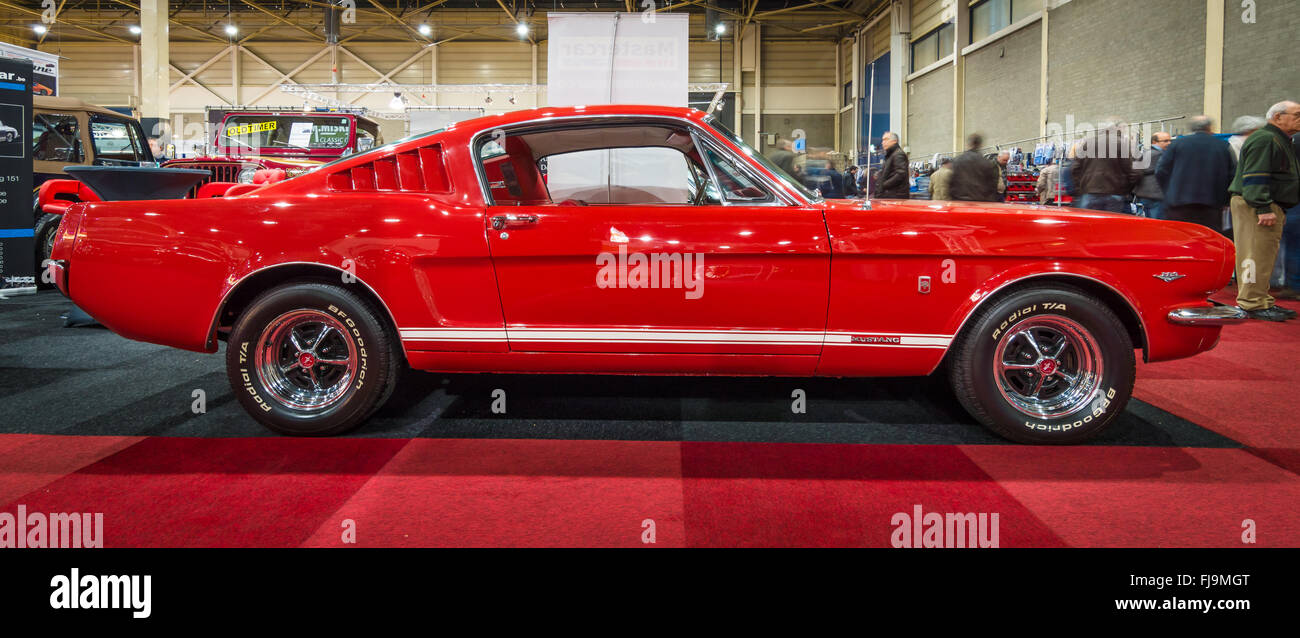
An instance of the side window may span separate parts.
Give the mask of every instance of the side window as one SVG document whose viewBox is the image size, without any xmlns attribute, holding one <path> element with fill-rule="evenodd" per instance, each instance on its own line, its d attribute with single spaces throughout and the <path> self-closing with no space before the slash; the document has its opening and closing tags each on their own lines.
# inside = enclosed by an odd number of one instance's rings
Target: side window
<svg viewBox="0 0 1300 638">
<path fill-rule="evenodd" d="M 131 121 L 105 117 L 97 114 L 91 117 L 90 125 L 92 142 L 95 148 L 96 160 L 140 161 L 144 159 L 144 142 L 138 136 L 138 132 Z"/>
<path fill-rule="evenodd" d="M 78 163 L 84 160 L 80 139 L 79 125 L 75 116 L 59 114 L 37 114 L 33 121 L 32 143 L 34 160 Z"/>
<path fill-rule="evenodd" d="M 661 147 L 592 149 L 545 157 L 546 185 L 551 201 L 557 203 L 569 201 L 586 204 L 631 205 L 688 205 L 692 203 L 699 186 L 686 155 L 676 149 Z"/>
<path fill-rule="evenodd" d="M 707 145 L 703 145 L 705 155 L 712 166 L 719 182 L 718 186 L 722 195 L 728 202 L 737 203 L 762 203 L 772 201 L 772 195 L 731 160 Z"/>
</svg>

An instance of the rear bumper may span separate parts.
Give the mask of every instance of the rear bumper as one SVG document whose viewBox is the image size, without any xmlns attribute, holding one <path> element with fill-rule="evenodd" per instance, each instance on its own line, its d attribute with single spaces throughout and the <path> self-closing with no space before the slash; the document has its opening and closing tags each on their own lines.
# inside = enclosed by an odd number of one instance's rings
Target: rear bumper
<svg viewBox="0 0 1300 638">
<path fill-rule="evenodd" d="M 67 260 L 58 260 L 50 259 L 47 266 L 49 274 L 58 290 L 67 298 L 69 295 L 67 277 Z"/>
<path fill-rule="evenodd" d="M 1245 321 L 1248 315 L 1242 310 L 1234 306 L 1220 305 L 1192 307 L 1174 309 L 1168 315 L 1168 320 L 1172 323 L 1179 325 L 1210 326 L 1235 324 Z"/>
</svg>

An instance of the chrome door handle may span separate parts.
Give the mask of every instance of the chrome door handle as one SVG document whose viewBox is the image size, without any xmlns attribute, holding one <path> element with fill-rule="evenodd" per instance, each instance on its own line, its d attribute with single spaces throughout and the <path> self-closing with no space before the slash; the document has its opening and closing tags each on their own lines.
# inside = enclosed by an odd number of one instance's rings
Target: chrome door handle
<svg viewBox="0 0 1300 638">
<path fill-rule="evenodd" d="M 498 215 L 491 217 L 492 225 L 493 229 L 500 230 L 508 226 L 515 226 L 536 224 L 540 219 L 534 215 L 524 215 L 508 214 L 506 215 Z"/>
</svg>

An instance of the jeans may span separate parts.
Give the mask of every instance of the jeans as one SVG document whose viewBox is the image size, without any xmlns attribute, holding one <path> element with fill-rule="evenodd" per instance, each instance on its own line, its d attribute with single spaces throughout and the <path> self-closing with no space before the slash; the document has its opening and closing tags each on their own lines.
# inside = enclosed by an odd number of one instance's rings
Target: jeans
<svg viewBox="0 0 1300 638">
<path fill-rule="evenodd" d="M 1162 219 L 1163 211 L 1163 201 L 1155 199 L 1139 198 L 1137 200 L 1145 212 L 1146 217 L 1154 219 Z"/>
<path fill-rule="evenodd" d="M 1085 209 L 1118 213 L 1130 213 L 1129 207 L 1125 197 L 1121 195 L 1095 194 L 1083 194 L 1079 207 Z"/>
<path fill-rule="evenodd" d="M 1285 286 L 1300 291 L 1300 205 L 1287 210 L 1287 224 L 1284 230 L 1282 239 L 1285 267 Z"/>
</svg>

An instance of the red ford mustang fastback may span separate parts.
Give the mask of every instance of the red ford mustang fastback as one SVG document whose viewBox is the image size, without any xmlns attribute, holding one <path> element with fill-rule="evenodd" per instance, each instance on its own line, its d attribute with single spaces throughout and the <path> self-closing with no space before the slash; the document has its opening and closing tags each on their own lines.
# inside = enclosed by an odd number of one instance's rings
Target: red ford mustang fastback
<svg viewBox="0 0 1300 638">
<path fill-rule="evenodd" d="M 973 417 L 1004 437 L 1028 443 L 1076 443 L 1098 434 L 1124 409 L 1135 380 L 1135 349 L 1150 361 L 1187 357 L 1214 347 L 1223 324 L 1242 320 L 1241 311 L 1205 300 L 1231 277 L 1233 244 L 1200 226 L 1071 209 L 921 201 L 822 201 L 704 113 L 684 108 L 603 106 L 531 110 L 471 120 L 326 164 L 303 175 L 227 198 L 77 204 L 63 220 L 51 268 L 62 291 L 122 337 L 213 353 L 224 338 L 229 379 L 238 398 L 255 418 L 278 433 L 332 435 L 357 426 L 384 403 L 404 368 L 451 372 L 829 376 L 851 377 L 928 375 L 945 366 L 957 396 Z"/>
</svg>

